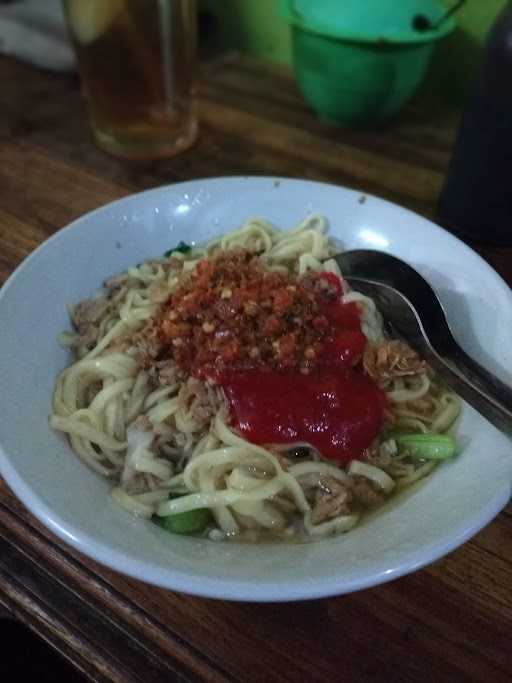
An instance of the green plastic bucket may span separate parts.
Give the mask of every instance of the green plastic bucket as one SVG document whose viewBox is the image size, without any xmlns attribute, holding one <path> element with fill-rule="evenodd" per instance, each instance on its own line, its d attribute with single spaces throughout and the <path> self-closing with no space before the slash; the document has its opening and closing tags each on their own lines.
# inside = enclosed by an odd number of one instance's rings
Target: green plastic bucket
<svg viewBox="0 0 512 683">
<path fill-rule="evenodd" d="M 413 28 L 413 18 L 420 14 L 430 19 L 433 25 L 444 13 L 447 8 L 435 0 L 324 0 L 320 2 L 308 0 L 283 0 L 282 13 L 291 26 L 294 71 L 304 97 L 321 118 L 350 126 L 361 126 L 385 121 L 398 113 L 414 94 L 424 77 L 436 43 L 453 31 L 456 25 L 451 17 L 437 29 L 420 32 Z"/>
</svg>

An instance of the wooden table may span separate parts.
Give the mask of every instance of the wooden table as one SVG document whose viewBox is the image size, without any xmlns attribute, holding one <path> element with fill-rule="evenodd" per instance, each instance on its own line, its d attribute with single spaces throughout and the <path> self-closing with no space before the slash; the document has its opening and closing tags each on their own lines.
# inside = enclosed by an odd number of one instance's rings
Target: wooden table
<svg viewBox="0 0 512 683">
<path fill-rule="evenodd" d="M 94 680 L 105 681 L 390 681 L 512 681 L 512 510 L 510 506 L 476 537 L 443 560 L 412 575 L 374 589 L 332 599 L 278 605 L 232 603 L 194 598 L 154 588 L 101 567 L 63 544 L 42 527 L 0 481 L 0 604 L 27 624 Z M 200 86 L 201 137 L 193 150 L 167 162 L 131 165 L 106 157 L 92 145 L 76 78 L 52 75 L 6 59 L 0 60 L 0 280 L 4 280 L 36 245 L 77 216 L 111 200 L 148 187 L 192 178 L 236 174 L 263 174 L 297 176 L 349 185 L 394 200 L 427 216 L 432 216 L 454 137 L 457 116 L 411 108 L 388 131 L 349 133 L 318 122 L 306 107 L 288 73 L 232 57 L 207 68 Z M 480 247 L 479 251 L 512 284 L 512 250 Z"/>
</svg>

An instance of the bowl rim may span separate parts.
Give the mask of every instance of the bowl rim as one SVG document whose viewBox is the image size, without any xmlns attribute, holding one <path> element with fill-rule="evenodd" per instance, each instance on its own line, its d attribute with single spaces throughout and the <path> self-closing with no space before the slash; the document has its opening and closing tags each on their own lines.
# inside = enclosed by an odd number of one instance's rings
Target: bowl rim
<svg viewBox="0 0 512 683">
<path fill-rule="evenodd" d="M 291 26 L 292 32 L 307 33 L 334 42 L 360 43 L 375 47 L 426 45 L 438 42 L 446 37 L 456 29 L 458 25 L 454 17 L 449 17 L 438 29 L 423 31 L 405 30 L 394 33 L 389 33 L 377 30 L 364 32 L 356 30 L 345 29 L 345 30 L 336 29 L 327 23 L 319 22 L 315 25 L 304 20 L 299 13 L 295 12 L 290 5 L 289 0 L 281 0 L 280 9 L 280 14 Z"/>
<path fill-rule="evenodd" d="M 347 580 L 337 576 L 311 584 L 302 581 L 300 586 L 292 580 L 285 591 L 282 583 L 269 581 L 257 585 L 251 580 L 218 577 L 213 581 L 202 576 L 192 576 L 181 570 L 168 569 L 166 573 L 144 561 L 134 560 L 121 551 L 115 550 L 75 527 L 73 523 L 59 517 L 25 483 L 11 466 L 0 443 L 1 475 L 18 498 L 39 521 L 65 543 L 103 566 L 140 581 L 166 589 L 193 596 L 238 602 L 268 602 L 272 603 L 291 602 L 339 596 L 381 585 L 417 571 L 439 560 L 468 541 L 494 519 L 507 504 L 512 492 L 512 487 L 504 488 L 478 514 L 471 524 L 462 524 L 450 533 L 449 540 L 440 540 L 428 546 L 428 554 L 423 547 L 422 559 L 418 559 L 416 550 L 412 550 L 393 566 L 383 569 L 369 577 L 365 576 Z M 195 539 L 200 543 L 205 539 Z"/>
<path fill-rule="evenodd" d="M 294 582 L 285 589 L 282 582 L 268 580 L 256 586 L 252 580 L 218 577 L 214 582 L 202 576 L 191 576 L 182 570 L 168 569 L 164 572 L 149 561 L 135 559 L 101 541 L 82 529 L 76 523 L 58 515 L 18 473 L 0 442 L 0 474 L 17 497 L 40 522 L 65 543 L 103 565 L 128 576 L 163 588 L 201 597 L 251 602 L 282 602 L 315 599 L 344 594 L 382 584 L 413 572 L 441 558 L 474 536 L 498 514 L 508 502 L 511 494 L 512 481 L 505 481 L 490 501 L 469 519 L 465 519 L 439 539 L 422 548 L 420 555 L 417 548 L 410 550 L 398 560 L 375 572 L 372 576 L 352 577 L 334 576 L 315 583 Z M 226 176 L 211 178 L 204 178 L 164 185 L 128 195 L 102 205 L 76 218 L 47 239 L 25 258 L 0 289 L 0 300 L 13 284 L 22 267 L 33 260 L 41 250 L 46 249 L 64 233 L 74 230 L 83 222 L 90 220 L 91 216 L 126 201 L 158 194 L 169 189 L 178 192 L 195 184 L 207 185 L 211 181 L 280 181 L 293 184 L 305 182 L 358 193 L 354 188 L 319 181 L 278 176 Z M 406 208 L 374 195 L 364 193 L 365 196 L 428 222 L 433 229 L 446 233 L 454 240 L 469 249 L 462 241 L 441 227 Z M 473 252 L 506 288 L 506 281 L 477 253 Z"/>
</svg>

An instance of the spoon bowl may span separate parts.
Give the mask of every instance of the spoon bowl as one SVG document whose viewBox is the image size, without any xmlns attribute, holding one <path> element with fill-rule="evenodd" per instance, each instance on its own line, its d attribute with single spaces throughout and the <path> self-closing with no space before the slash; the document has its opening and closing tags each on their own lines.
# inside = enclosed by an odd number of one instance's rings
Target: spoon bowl
<svg viewBox="0 0 512 683">
<path fill-rule="evenodd" d="M 351 250 L 334 257 L 348 283 L 355 289 L 371 297 L 384 317 L 386 325 L 391 335 L 401 337 L 423 356 L 441 378 L 497 428 L 508 434 L 512 434 L 512 389 L 478 363 L 461 348 L 452 332 L 441 303 L 429 283 L 413 268 L 403 261 L 387 253 L 370 250 Z"/>
</svg>

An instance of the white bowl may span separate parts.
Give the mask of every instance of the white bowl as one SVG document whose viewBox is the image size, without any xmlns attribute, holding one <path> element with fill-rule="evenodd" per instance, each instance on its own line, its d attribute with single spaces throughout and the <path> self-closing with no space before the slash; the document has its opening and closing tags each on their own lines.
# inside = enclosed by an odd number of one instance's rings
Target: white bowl
<svg viewBox="0 0 512 683">
<path fill-rule="evenodd" d="M 467 405 L 458 431 L 466 446 L 458 459 L 441 467 L 413 492 L 406 492 L 349 534 L 308 544 L 255 546 L 222 543 L 170 535 L 149 522 L 134 518 L 113 503 L 107 494 L 109 485 L 75 457 L 63 437 L 47 427 L 55 376 L 72 358 L 57 344 L 57 334 L 69 326 L 65 305 L 91 295 L 105 278 L 147 258 L 158 256 L 179 241 L 200 241 L 235 227 L 250 216 L 260 215 L 286 229 L 314 211 L 328 216 L 332 232 L 347 248 L 362 247 L 386 250 L 410 262 L 429 279 L 445 305 L 457 337 L 469 353 L 510 383 L 512 362 L 509 334 L 512 327 L 512 295 L 506 284 L 479 256 L 451 235 L 421 217 L 390 203 L 339 187 L 306 181 L 268 178 L 222 178 L 184 183 L 148 191 L 113 203 L 88 214 L 51 238 L 26 259 L 0 292 L 0 472 L 29 510 L 60 538 L 101 563 L 147 582 L 196 595 L 239 600 L 276 601 L 312 598 L 349 592 L 389 580 L 424 566 L 458 546 L 487 524 L 509 500 L 512 478 L 511 442 Z"/>
</svg>

